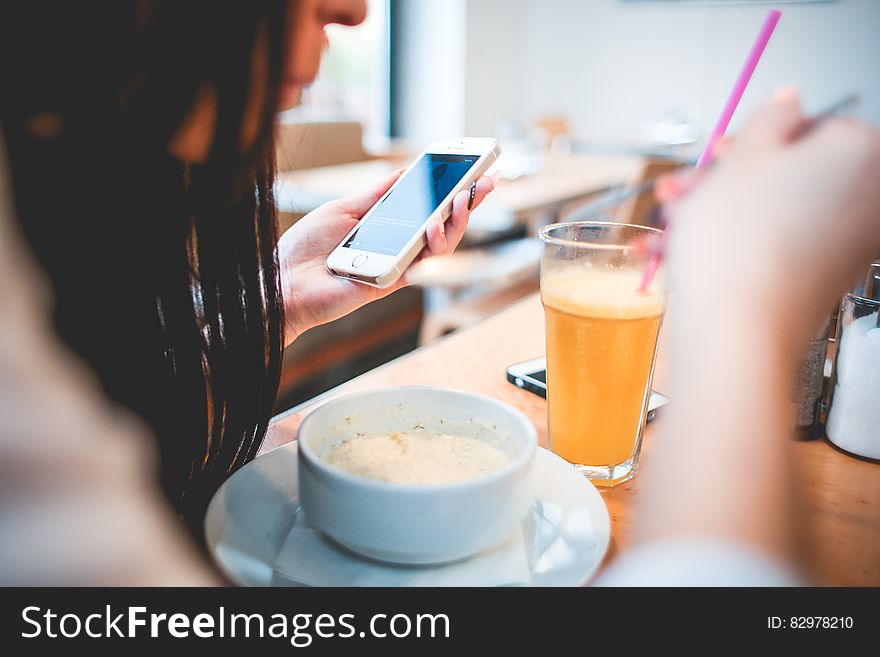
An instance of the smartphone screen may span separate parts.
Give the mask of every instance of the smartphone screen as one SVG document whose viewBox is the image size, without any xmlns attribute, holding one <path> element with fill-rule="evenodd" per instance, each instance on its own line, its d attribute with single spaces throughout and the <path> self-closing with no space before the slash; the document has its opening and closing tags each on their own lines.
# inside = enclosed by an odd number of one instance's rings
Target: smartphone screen
<svg viewBox="0 0 880 657">
<path fill-rule="evenodd" d="M 343 247 L 392 256 L 398 255 L 410 240 L 453 189 L 468 173 L 480 156 L 468 154 L 426 154 L 420 158 L 343 245 Z"/>
</svg>

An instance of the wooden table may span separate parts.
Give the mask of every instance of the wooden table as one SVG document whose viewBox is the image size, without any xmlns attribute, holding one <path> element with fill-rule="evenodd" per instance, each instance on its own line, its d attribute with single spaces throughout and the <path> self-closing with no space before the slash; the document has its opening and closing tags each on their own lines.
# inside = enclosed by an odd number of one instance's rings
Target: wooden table
<svg viewBox="0 0 880 657">
<path fill-rule="evenodd" d="M 552 221 L 561 208 L 572 202 L 616 185 L 634 182 L 641 174 L 644 164 L 641 158 L 633 156 L 614 156 L 575 154 L 548 154 L 543 161 L 543 166 L 539 172 L 512 180 L 502 180 L 496 189 L 472 216 L 470 231 L 501 229 L 520 223 L 546 218 Z M 362 193 L 381 181 L 407 162 L 402 160 L 371 160 L 361 162 L 278 173 L 275 192 L 278 208 L 281 212 L 306 213 L 325 202 L 349 195 Z"/>
<path fill-rule="evenodd" d="M 264 451 L 293 440 L 303 416 L 318 403 L 340 393 L 391 385 L 412 384 L 441 385 L 485 393 L 509 403 L 526 413 L 538 429 L 540 444 L 547 446 L 546 402 L 537 396 L 514 387 L 506 381 L 505 369 L 508 365 L 542 355 L 544 351 L 543 314 L 538 297 L 534 295 L 476 325 L 373 370 L 276 418 L 264 445 Z M 793 449 L 801 467 L 806 509 L 805 527 L 813 548 L 810 555 L 811 566 L 820 583 L 831 585 L 880 585 L 880 464 L 865 462 L 842 454 L 822 440 L 794 444 Z M 607 560 L 629 546 L 635 515 L 634 511 L 640 491 L 641 477 L 602 493 L 611 517 L 612 541 Z M 656 440 L 649 425 L 642 452 L 641 469 L 650 469 Z M 662 346 L 654 386 L 662 392 L 664 380 Z"/>
</svg>

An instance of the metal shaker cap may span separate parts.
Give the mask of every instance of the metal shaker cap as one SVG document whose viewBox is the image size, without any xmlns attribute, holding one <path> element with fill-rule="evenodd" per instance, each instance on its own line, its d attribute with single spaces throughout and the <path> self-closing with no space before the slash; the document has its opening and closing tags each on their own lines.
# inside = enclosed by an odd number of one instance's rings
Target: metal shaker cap
<svg viewBox="0 0 880 657">
<path fill-rule="evenodd" d="M 870 301 L 880 302 L 880 260 L 875 260 L 870 265 L 865 275 L 855 286 L 850 293 L 853 296 Z"/>
</svg>

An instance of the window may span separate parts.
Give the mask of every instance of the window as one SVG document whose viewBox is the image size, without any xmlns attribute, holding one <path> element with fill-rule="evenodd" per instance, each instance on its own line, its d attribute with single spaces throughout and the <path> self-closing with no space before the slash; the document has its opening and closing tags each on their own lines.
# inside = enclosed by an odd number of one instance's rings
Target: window
<svg viewBox="0 0 880 657">
<path fill-rule="evenodd" d="M 367 0 L 367 19 L 356 28 L 333 25 L 327 27 L 330 46 L 324 54 L 318 79 L 305 91 L 301 106 L 284 113 L 281 117 L 282 122 L 345 121 L 358 121 L 364 128 L 364 145 L 370 149 L 381 149 L 387 145 L 389 120 L 389 57 L 388 0 Z"/>
</svg>

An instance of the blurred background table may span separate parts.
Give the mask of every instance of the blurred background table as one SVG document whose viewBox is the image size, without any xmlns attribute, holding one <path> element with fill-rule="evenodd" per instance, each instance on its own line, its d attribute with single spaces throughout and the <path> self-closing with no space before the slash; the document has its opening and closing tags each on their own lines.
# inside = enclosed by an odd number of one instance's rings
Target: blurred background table
<svg viewBox="0 0 880 657">
<path fill-rule="evenodd" d="M 634 156 L 547 153 L 533 156 L 538 160 L 532 173 L 502 180 L 478 211 L 473 214 L 471 232 L 498 230 L 523 223 L 554 220 L 567 205 L 619 185 L 631 183 L 638 179 L 644 168 L 644 159 Z M 399 168 L 410 163 L 410 158 L 393 157 L 388 159 L 376 159 L 280 172 L 276 182 L 276 202 L 280 213 L 305 214 L 325 202 L 369 190 Z M 501 171 L 506 171 L 502 154 Z"/>
<path fill-rule="evenodd" d="M 275 418 L 263 448 L 263 452 L 295 439 L 297 429 L 304 416 L 319 403 L 342 393 L 391 385 L 439 385 L 480 392 L 505 401 L 525 412 L 538 429 L 540 445 L 547 446 L 546 401 L 507 382 L 505 372 L 508 365 L 542 355 L 544 351 L 543 313 L 537 295 L 532 295 L 488 319 L 364 374 Z M 792 444 L 792 450 L 801 467 L 805 507 L 804 527 L 809 537 L 808 560 L 819 584 L 841 586 L 879 586 L 880 580 L 880 465 L 858 460 L 842 454 L 822 440 Z M 640 493 L 642 476 L 602 493 L 611 517 L 612 541 L 605 563 L 630 545 L 635 509 Z M 651 469 L 658 436 L 649 425 L 641 458 L 641 470 Z M 664 383 L 664 360 L 662 346 L 654 386 L 662 392 Z"/>
</svg>

